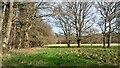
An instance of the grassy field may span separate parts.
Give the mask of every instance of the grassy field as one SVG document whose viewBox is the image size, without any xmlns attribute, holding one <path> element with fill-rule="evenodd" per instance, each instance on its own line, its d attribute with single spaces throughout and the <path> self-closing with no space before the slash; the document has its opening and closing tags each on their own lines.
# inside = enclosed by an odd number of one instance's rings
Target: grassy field
<svg viewBox="0 0 120 68">
<path fill-rule="evenodd" d="M 3 63 L 2 61 L 3 66 L 31 66 L 29 67 L 34 66 L 94 66 L 92 67 L 101 66 L 118 66 L 118 60 L 119 62 L 118 55 L 118 48 L 117 46 L 113 46 L 110 48 L 103 48 L 100 46 L 83 46 L 80 48 L 74 47 L 66 48 L 68 47 L 50 46 L 52 47 L 44 48 L 31 48 L 16 50 L 18 49 L 9 51 L 9 53 L 3 54 Z"/>
</svg>

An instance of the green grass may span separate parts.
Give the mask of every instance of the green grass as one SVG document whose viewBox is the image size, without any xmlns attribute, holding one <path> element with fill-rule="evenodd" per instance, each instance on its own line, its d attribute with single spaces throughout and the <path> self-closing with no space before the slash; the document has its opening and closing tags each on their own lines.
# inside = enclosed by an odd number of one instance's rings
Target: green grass
<svg viewBox="0 0 120 68">
<path fill-rule="evenodd" d="M 4 58 L 2 63 L 4 67 L 5 66 L 117 66 L 118 64 L 118 47 L 105 48 L 92 46 L 93 47 L 87 46 L 86 46 L 79 48 L 73 47 L 69 48 L 63 47 L 54 47 L 44 48 L 40 48 L 38 51 L 37 49 L 38 53 L 32 54 L 25 54 L 27 53 L 21 54 L 14 54 L 13 52 L 12 57 L 8 58 Z"/>
</svg>

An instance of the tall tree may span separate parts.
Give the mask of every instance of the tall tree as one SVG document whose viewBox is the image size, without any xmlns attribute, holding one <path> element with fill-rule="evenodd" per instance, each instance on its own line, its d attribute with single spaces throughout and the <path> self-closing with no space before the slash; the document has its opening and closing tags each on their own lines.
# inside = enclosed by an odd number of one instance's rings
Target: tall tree
<svg viewBox="0 0 120 68">
<path fill-rule="evenodd" d="M 53 15 L 54 15 L 56 20 L 57 20 L 59 21 L 54 23 L 58 26 L 56 27 L 58 27 L 62 29 L 62 35 L 63 33 L 65 37 L 67 42 L 67 46 L 70 47 L 71 35 L 72 37 L 73 30 L 72 23 L 73 21 L 71 19 L 71 15 L 69 10 L 65 10 L 69 8 L 66 8 L 66 5 L 69 3 L 61 3 L 56 6 L 54 6 L 53 13 L 54 11 Z"/>
<path fill-rule="evenodd" d="M 115 17 L 116 19 L 116 9 L 117 7 L 115 2 L 98 2 L 98 4 L 99 8 L 97 8 L 101 10 L 99 10 L 101 15 L 102 15 L 105 27 L 104 25 L 104 27 L 103 36 L 104 34 L 103 44 L 104 42 L 103 48 L 105 45 L 105 36 L 107 36 L 108 40 L 107 39 L 108 45 L 107 47 L 110 47 L 111 41 L 111 34 L 114 30 L 112 25 L 114 24 L 114 22 L 112 23 L 112 21 Z M 107 25 L 108 23 L 108 26 Z M 108 31 L 107 29 L 108 28 Z M 105 33 L 106 32 L 108 33 Z"/>
<path fill-rule="evenodd" d="M 80 47 L 81 42 L 81 38 L 83 31 L 84 31 L 92 26 L 92 25 L 89 18 L 90 13 L 89 9 L 90 11 L 91 5 L 91 4 L 87 2 L 77 2 L 73 3 L 73 5 L 72 10 L 74 15 L 72 16 L 74 16 L 74 20 L 73 24 L 75 28 L 76 32 L 75 31 L 76 34 L 78 47 Z M 88 24 L 89 22 L 89 26 Z"/>
<path fill-rule="evenodd" d="M 10 0 L 10 8 L 9 13 L 10 11 L 7 24 L 5 37 L 3 39 L 3 46 L 6 47 L 7 46 L 9 41 L 11 28 L 12 24 L 13 16 L 13 0 Z"/>
<path fill-rule="evenodd" d="M 116 3 L 118 4 L 116 5 L 117 7 L 117 17 L 116 21 L 117 21 L 116 25 L 118 33 L 120 33 L 120 1 Z"/>
<path fill-rule="evenodd" d="M 2 45 L 2 27 L 4 18 L 6 6 L 5 4 L 7 3 L 5 1 L 3 2 L 4 1 L 0 2 L 0 6 L 1 4 L 0 9 L 0 15 L 1 13 L 0 18 L 0 45 Z"/>
<path fill-rule="evenodd" d="M 68 30 L 68 29 L 65 28 L 69 28 L 69 27 L 75 30 L 71 30 L 77 35 L 76 36 L 78 47 L 80 47 L 81 42 L 81 38 L 82 34 L 84 31 L 92 26 L 92 23 L 90 21 L 90 17 L 89 19 L 90 15 L 90 10 L 89 12 L 91 5 L 91 4 L 87 2 L 68 2 L 64 3 L 61 7 L 57 7 L 63 10 L 61 11 L 57 11 L 61 17 L 61 18 L 58 19 L 63 22 L 60 22 L 60 23 L 62 27 L 60 28 L 65 29 L 63 32 L 65 33 L 63 34 L 66 34 L 65 31 L 66 29 L 68 31 L 68 35 L 70 35 L 71 31 L 70 32 L 71 29 Z"/>
<path fill-rule="evenodd" d="M 104 20 L 102 16 L 101 19 L 102 20 L 97 23 L 102 32 L 103 38 L 102 42 L 103 40 L 103 48 L 105 48 L 106 40 L 107 27 L 107 24 L 105 18 Z"/>
<path fill-rule="evenodd" d="M 40 13 L 40 11 L 43 11 L 41 10 L 47 8 L 43 5 L 46 3 L 40 2 L 41 3 L 37 3 L 31 2 L 33 3 L 29 2 L 26 2 L 28 3 L 14 3 L 14 24 L 13 22 L 12 27 L 13 29 L 11 31 L 11 39 L 10 43 L 9 43 L 12 48 L 16 48 L 15 47 L 19 49 L 19 48 L 24 47 L 29 47 L 33 46 L 31 44 L 32 41 L 33 43 L 33 39 L 31 42 L 31 37 L 32 39 L 31 35 L 33 31 L 33 29 L 30 28 L 36 27 L 38 28 L 37 29 L 39 30 L 41 29 L 36 26 L 38 25 L 38 24 L 38 20 L 37 22 L 36 20 L 40 19 L 41 21 L 39 21 L 39 22 L 42 22 L 42 18 L 43 17 L 44 17 L 43 15 L 39 15 Z M 40 39 L 37 40 L 41 42 L 39 43 L 34 44 L 37 46 L 37 44 L 38 44 L 42 45 L 40 44 L 45 43 L 43 42 L 41 43 L 42 40 L 38 40 Z M 37 33 L 37 31 L 35 30 L 34 29 L 35 33 Z M 41 34 L 37 36 L 37 37 L 41 36 Z M 49 29 L 48 33 L 50 31 Z M 40 31 L 41 33 L 43 32 L 41 31 Z M 35 38 L 36 42 L 37 42 L 37 41 Z M 46 14 L 45 16 L 47 16 Z M 41 26 L 40 24 L 39 26 Z M 46 29 L 47 31 L 47 28 Z"/>
</svg>

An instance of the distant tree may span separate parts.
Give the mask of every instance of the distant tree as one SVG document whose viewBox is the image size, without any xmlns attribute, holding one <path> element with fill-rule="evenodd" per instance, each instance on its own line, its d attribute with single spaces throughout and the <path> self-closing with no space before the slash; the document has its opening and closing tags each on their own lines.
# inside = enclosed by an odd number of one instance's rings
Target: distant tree
<svg viewBox="0 0 120 68">
<path fill-rule="evenodd" d="M 71 37 L 74 30 L 73 29 L 72 24 L 73 20 L 72 22 L 71 18 L 70 14 L 71 15 L 69 10 L 65 10 L 69 8 L 66 8 L 67 3 L 60 3 L 62 4 L 58 4 L 57 6 L 54 6 L 53 12 L 54 18 L 59 22 L 55 22 L 55 23 L 57 26 L 57 27 L 61 28 L 63 32 L 61 33 L 63 33 L 65 37 L 67 42 L 67 46 L 70 47 L 71 38 L 69 37 Z"/>
<path fill-rule="evenodd" d="M 91 4 L 87 2 L 68 2 L 60 4 L 63 5 L 57 8 L 60 10 L 58 10 L 55 8 L 57 11 L 54 12 L 58 14 L 55 15 L 58 15 L 59 22 L 60 26 L 61 27 L 63 31 L 65 36 L 67 37 L 68 36 L 69 38 L 72 33 L 74 37 L 74 33 L 76 36 L 78 47 L 80 47 L 82 33 L 87 29 L 92 26 L 92 23 L 91 23 L 89 18 L 90 12 L 89 10 L 91 6 Z"/>
<path fill-rule="evenodd" d="M 30 39 L 29 38 L 30 43 L 30 47 L 43 46 L 47 44 L 49 44 L 54 43 L 56 39 L 55 40 L 54 35 L 50 26 L 50 25 L 43 21 L 39 21 L 41 20 L 39 18 L 35 20 L 30 30 L 28 31 Z"/>
<path fill-rule="evenodd" d="M 89 40 L 87 40 L 91 44 L 92 47 L 92 44 L 96 43 L 95 40 L 98 40 L 98 39 L 96 39 L 96 36 L 99 33 L 99 30 L 96 28 L 95 27 L 90 27 L 89 29 L 86 30 L 86 32 L 88 37 L 87 37 Z M 100 40 L 99 41 L 100 41 Z"/>
<path fill-rule="evenodd" d="M 89 11 L 91 7 L 91 3 L 87 2 L 74 2 L 76 3 L 72 3 L 70 4 L 74 6 L 70 6 L 72 7 L 71 10 L 73 13 L 74 20 L 73 24 L 75 28 L 76 33 L 75 31 L 77 40 L 78 47 L 80 47 L 81 42 L 81 38 L 82 34 L 84 31 L 92 26 L 92 22 L 91 24 L 89 16 L 90 15 L 90 11 Z"/>
<path fill-rule="evenodd" d="M 106 20 L 105 21 L 102 17 L 101 19 L 103 19 L 97 23 L 99 27 L 102 32 L 103 36 L 103 48 L 105 48 L 106 38 L 107 29 L 107 25 Z"/>
</svg>

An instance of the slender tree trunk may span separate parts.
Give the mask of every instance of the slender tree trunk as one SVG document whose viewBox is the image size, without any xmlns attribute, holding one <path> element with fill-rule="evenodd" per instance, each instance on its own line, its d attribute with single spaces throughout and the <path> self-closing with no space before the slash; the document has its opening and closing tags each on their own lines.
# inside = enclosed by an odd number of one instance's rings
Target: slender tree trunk
<svg viewBox="0 0 120 68">
<path fill-rule="evenodd" d="M 18 49 L 20 49 L 22 42 L 22 38 L 20 36 L 19 42 Z"/>
<path fill-rule="evenodd" d="M 10 12 L 7 25 L 6 30 L 7 31 L 6 34 L 5 38 L 3 40 L 4 44 L 3 44 L 6 48 L 6 45 L 8 45 L 10 34 L 12 22 L 13 14 L 13 0 L 10 0 Z"/>
<path fill-rule="evenodd" d="M 28 31 L 31 29 L 32 25 L 32 23 L 27 29 L 26 34 L 25 32 L 26 36 L 26 44 L 29 49 L 30 45 L 29 42 L 30 44 L 29 37 Z"/>
<path fill-rule="evenodd" d="M 29 39 L 28 32 L 25 32 L 26 36 L 26 42 L 25 42 L 27 47 L 29 48 Z"/>
<path fill-rule="evenodd" d="M 16 30 L 18 31 L 19 30 L 18 34 L 19 32 L 19 37 L 16 39 L 19 39 L 18 49 L 20 49 L 22 45 L 22 34 L 23 36 L 22 31 L 22 26 L 19 27 L 21 28 Z"/>
<path fill-rule="evenodd" d="M 110 47 L 111 43 L 111 22 L 109 22 L 109 27 L 108 38 L 108 46 L 106 47 Z"/>
<path fill-rule="evenodd" d="M 2 48 L 2 44 L 3 46 L 2 41 L 2 27 L 4 18 L 6 6 L 5 4 L 2 9 L 2 5 L 0 8 L 0 58 L 2 58 L 2 52 L 3 54 Z M 0 59 L 1 62 L 3 60 L 1 59 Z M 1 64 L 0 64 L 1 67 L 3 65 Z M 4 3 L 5 3 L 5 2 L 4 1 Z M 1 2 L 1 4 L 2 4 L 2 3 Z"/>
<path fill-rule="evenodd" d="M 105 48 L 106 38 L 106 31 L 107 25 L 106 24 L 107 20 L 105 18 L 105 22 L 104 25 L 105 23 L 104 28 L 103 39 L 103 48 Z"/>
<path fill-rule="evenodd" d="M 78 35 L 79 33 L 78 38 L 77 43 L 79 48 L 81 44 L 81 26 L 79 31 L 78 29 L 79 32 Z"/>
<path fill-rule="evenodd" d="M 6 5 L 4 5 L 2 10 L 2 7 L 1 6 L 0 11 L 1 16 L 0 17 L 1 17 L 0 20 L 0 45 L 2 45 L 2 27 L 5 14 Z M 5 3 L 5 2 L 4 1 L 4 3 Z M 3 45 L 3 47 L 4 47 L 4 46 Z"/>
<path fill-rule="evenodd" d="M 106 39 L 106 35 L 104 33 L 103 35 L 103 48 L 105 48 Z"/>
<path fill-rule="evenodd" d="M 15 49 L 16 45 L 16 39 L 17 41 L 16 36 L 16 23 L 14 23 L 14 35 L 13 46 L 12 48 Z"/>
</svg>

